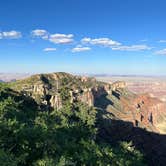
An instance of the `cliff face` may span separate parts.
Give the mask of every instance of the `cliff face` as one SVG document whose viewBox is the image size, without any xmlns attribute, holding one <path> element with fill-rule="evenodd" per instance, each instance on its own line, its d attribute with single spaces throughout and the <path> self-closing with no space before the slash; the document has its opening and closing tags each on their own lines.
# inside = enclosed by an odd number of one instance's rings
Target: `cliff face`
<svg viewBox="0 0 166 166">
<path fill-rule="evenodd" d="M 75 76 L 65 73 L 54 73 L 52 74 L 46 74 L 36 75 L 26 79 L 17 81 L 16 83 L 13 83 L 12 87 L 16 90 L 24 94 L 24 95 L 28 95 L 35 99 L 35 100 L 42 108 L 55 109 L 59 109 L 63 107 L 63 103 L 61 93 L 62 89 L 68 89 L 68 93 L 71 103 L 76 101 L 80 101 L 90 106 L 100 107 L 102 109 L 112 114 L 114 118 L 119 119 L 126 121 L 132 122 L 134 126 L 144 128 L 151 131 L 157 132 L 166 133 L 166 103 L 162 102 L 157 99 L 151 97 L 147 94 L 142 95 L 138 95 L 134 94 L 127 90 L 126 83 L 122 81 L 118 81 L 114 83 L 110 84 L 97 81 L 93 78 Z"/>
<path fill-rule="evenodd" d="M 120 89 L 126 88 L 126 83 L 123 81 L 117 81 L 111 84 L 111 89 L 114 91 L 120 88 L 122 88 Z"/>
<path fill-rule="evenodd" d="M 92 92 L 92 89 L 91 88 L 87 88 L 85 89 L 70 91 L 71 103 L 75 102 L 76 101 L 80 101 L 84 103 L 85 103 L 90 106 L 94 106 L 94 96 Z"/>
<path fill-rule="evenodd" d="M 156 98 L 152 98 L 147 94 L 143 95 L 140 95 L 134 99 L 133 104 L 133 108 L 135 108 L 137 113 L 137 121 L 145 126 L 151 126 L 151 128 L 156 130 L 160 132 L 161 133 L 166 133 L 166 127 L 164 127 L 166 124 L 166 103 L 161 101 Z"/>
<path fill-rule="evenodd" d="M 102 95 L 102 94 L 109 93 L 110 85 L 105 83 L 99 82 L 97 82 L 94 78 L 82 77 L 75 76 L 65 73 L 54 73 L 52 74 L 40 75 L 36 75 L 26 79 L 17 81 L 13 87 L 14 89 L 19 91 L 25 95 L 29 95 L 30 96 L 36 100 L 38 104 L 41 104 L 42 106 L 55 108 L 58 109 L 62 108 L 61 88 L 67 88 L 69 91 L 70 98 L 70 102 L 79 101 L 85 103 L 90 106 L 94 106 L 94 102 L 95 98 L 96 98 Z"/>
<path fill-rule="evenodd" d="M 138 95 L 133 94 L 128 91 L 125 90 L 127 89 L 120 90 L 122 91 L 117 90 L 112 92 L 112 95 L 108 95 L 108 99 L 112 102 L 111 104 L 107 106 L 106 110 L 111 113 L 117 118 L 121 120 L 127 121 L 133 123 L 133 126 L 138 127 L 145 128 L 150 131 L 161 133 L 166 133 L 166 126 L 165 128 L 166 122 L 166 103 L 163 102 L 155 98 L 150 97 L 148 94 Z"/>
</svg>

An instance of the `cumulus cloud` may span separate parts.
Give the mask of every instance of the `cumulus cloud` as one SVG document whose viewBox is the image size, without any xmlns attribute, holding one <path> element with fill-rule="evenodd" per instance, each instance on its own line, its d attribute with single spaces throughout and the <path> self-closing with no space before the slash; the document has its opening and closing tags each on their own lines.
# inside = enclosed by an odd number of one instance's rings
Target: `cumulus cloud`
<svg viewBox="0 0 166 166">
<path fill-rule="evenodd" d="M 56 44 L 68 44 L 73 42 L 75 40 L 73 39 L 74 35 L 72 34 L 60 34 L 56 33 L 58 34 L 51 34 L 49 37 L 49 41 L 52 42 Z"/>
<path fill-rule="evenodd" d="M 138 51 L 149 50 L 153 48 L 145 44 L 132 45 L 126 46 L 128 45 L 123 45 L 123 44 L 117 41 L 113 40 L 109 38 L 93 38 L 85 37 L 84 39 L 83 37 L 81 41 L 82 45 L 77 45 L 74 49 L 73 47 L 72 52 L 76 52 L 87 51 L 91 49 L 90 47 L 86 46 L 81 46 L 86 44 L 91 45 L 95 45 L 100 46 L 109 47 L 113 50 L 126 51 Z M 39 38 L 44 39 L 51 42 L 55 44 L 69 44 L 73 42 L 74 40 L 74 35 L 72 34 L 63 34 L 59 33 L 51 34 L 47 31 L 43 29 L 37 29 L 32 31 L 32 36 L 37 37 L 41 37 Z M 51 48 L 47 48 L 43 50 L 46 51 L 55 51 L 55 50 Z M 145 41 L 147 40 L 143 40 L 141 41 Z"/>
<path fill-rule="evenodd" d="M 21 32 L 20 32 L 13 30 L 12 31 L 8 31 L 2 32 L 0 34 L 0 39 L 17 39 L 22 37 L 22 36 Z"/>
<path fill-rule="evenodd" d="M 43 51 L 47 52 L 52 51 L 56 51 L 56 48 L 52 48 L 51 47 L 43 49 Z"/>
<path fill-rule="evenodd" d="M 55 44 L 68 44 L 73 42 L 75 40 L 73 39 L 74 35 L 72 34 L 58 34 L 60 33 L 51 34 L 47 31 L 43 29 L 35 29 L 37 30 L 33 30 L 31 33 L 33 37 L 38 37 L 49 41 Z"/>
<path fill-rule="evenodd" d="M 88 51 L 92 49 L 89 47 L 84 47 L 80 45 L 77 45 L 76 47 L 72 49 L 72 52 L 79 52 Z"/>
<path fill-rule="evenodd" d="M 118 46 L 122 44 L 109 38 L 99 38 L 93 39 L 85 37 L 86 38 L 84 38 L 80 41 L 83 43 L 88 43 L 94 45 L 99 45 L 109 47 Z"/>
<path fill-rule="evenodd" d="M 112 50 L 128 51 L 134 51 L 149 50 L 152 48 L 146 45 L 134 45 L 128 46 L 124 45 L 121 43 L 117 41 L 115 41 L 109 38 L 97 38 L 93 39 L 86 37 L 84 38 L 80 41 L 84 44 L 98 45 L 112 48 Z"/>
<path fill-rule="evenodd" d="M 166 55 L 166 48 L 155 52 L 155 54 L 160 55 Z"/>
<path fill-rule="evenodd" d="M 138 51 L 149 50 L 152 48 L 146 45 L 137 45 L 125 46 L 121 45 L 123 46 L 113 47 L 112 50 L 128 51 Z"/>
<path fill-rule="evenodd" d="M 48 39 L 48 34 L 49 34 L 46 30 L 42 29 L 36 29 L 31 32 L 31 33 L 33 37 L 41 37 L 43 39 Z"/>
</svg>

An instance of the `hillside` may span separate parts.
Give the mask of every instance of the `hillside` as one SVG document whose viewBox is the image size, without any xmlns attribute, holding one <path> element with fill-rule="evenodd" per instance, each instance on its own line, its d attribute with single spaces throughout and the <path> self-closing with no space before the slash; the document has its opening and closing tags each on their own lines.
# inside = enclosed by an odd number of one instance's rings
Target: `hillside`
<svg viewBox="0 0 166 166">
<path fill-rule="evenodd" d="M 1 83 L 0 90 L 1 114 L 1 128 L 2 129 L 0 140 L 5 145 L 0 148 L 5 149 L 12 149 L 12 156 L 20 157 L 20 153 L 16 151 L 20 148 L 22 152 L 26 152 L 21 162 L 25 161 L 33 163 L 38 161 L 47 163 L 50 157 L 52 162 L 68 162 L 68 165 L 103 165 L 102 161 L 108 165 L 133 165 L 134 162 L 137 165 L 155 165 L 157 164 L 164 165 L 166 157 L 165 155 L 166 149 L 165 135 L 160 135 L 160 133 L 166 134 L 164 126 L 166 114 L 166 104 L 152 97 L 147 94 L 137 95 L 129 91 L 124 81 L 120 81 L 110 84 L 98 81 L 92 78 L 76 76 L 66 73 L 60 73 L 42 74 L 34 75 L 28 78 L 9 83 Z M 12 125 L 13 129 L 7 129 L 14 135 L 10 136 L 12 140 L 18 138 L 18 132 L 25 140 L 20 138 L 22 142 L 18 142 L 17 146 L 4 139 L 8 135 L 3 127 L 6 122 L 10 123 L 5 127 L 8 128 Z M 89 152 L 93 149 L 94 153 L 90 156 Z M 142 157 L 141 153 L 145 156 L 145 161 Z M 19 132 L 16 131 L 19 125 Z M 29 140 L 33 139 L 34 144 Z M 49 153 L 49 148 L 51 151 L 51 156 Z M 33 156 L 35 152 L 38 156 Z M 36 150 L 42 153 L 37 153 Z M 60 155 L 55 155 L 55 152 Z M 26 153 L 29 155 L 26 158 Z M 6 120 L 4 122 L 4 116 Z M 31 130 L 33 134 L 31 136 Z M 35 147 L 33 152 L 33 146 Z"/>
<path fill-rule="evenodd" d="M 71 103 L 78 100 L 90 106 L 98 107 L 107 111 L 113 114 L 114 118 L 126 121 L 132 122 L 134 126 L 138 127 L 145 128 L 149 131 L 160 133 L 166 133 L 165 123 L 166 119 L 166 103 L 162 102 L 155 98 L 150 97 L 148 94 L 137 95 L 128 90 L 126 83 L 122 81 L 116 82 L 111 84 L 98 81 L 94 78 L 82 77 L 76 76 L 66 73 L 62 73 L 43 74 L 35 75 L 23 80 L 19 80 L 11 84 L 11 88 L 22 93 L 22 94 L 30 96 L 44 109 L 47 107 L 51 108 L 61 109 L 63 104 L 62 93 L 68 93 Z"/>
</svg>

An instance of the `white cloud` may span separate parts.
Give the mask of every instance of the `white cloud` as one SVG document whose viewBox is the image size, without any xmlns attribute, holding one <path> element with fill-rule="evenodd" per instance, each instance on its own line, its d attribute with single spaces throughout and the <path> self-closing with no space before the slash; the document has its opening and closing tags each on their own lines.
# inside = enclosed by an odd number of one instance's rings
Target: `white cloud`
<svg viewBox="0 0 166 166">
<path fill-rule="evenodd" d="M 90 43 L 91 42 L 91 38 L 88 38 L 86 37 L 82 39 L 81 42 L 86 43 Z"/>
<path fill-rule="evenodd" d="M 1 32 L 0 35 L 0 39 L 17 39 L 22 37 L 22 36 L 21 32 L 20 32 L 13 30 L 11 31 Z"/>
<path fill-rule="evenodd" d="M 79 52 L 88 51 L 92 49 L 89 47 L 84 47 L 80 45 L 77 45 L 76 47 L 72 49 L 72 52 Z"/>
<path fill-rule="evenodd" d="M 155 52 L 155 54 L 160 55 L 166 55 L 166 48 Z"/>
<path fill-rule="evenodd" d="M 57 44 L 68 44 L 73 42 L 74 41 L 73 38 L 74 35 L 72 34 L 60 34 L 56 33 L 58 34 L 51 34 L 49 37 L 49 41 L 54 43 Z"/>
<path fill-rule="evenodd" d="M 39 38 L 47 40 L 55 44 L 68 44 L 73 42 L 75 40 L 73 39 L 74 35 L 72 34 L 58 34 L 60 33 L 51 34 L 47 31 L 43 29 L 35 29 L 37 30 L 33 30 L 31 33 L 33 37 L 39 37 Z"/>
<path fill-rule="evenodd" d="M 84 38 L 80 41 L 84 44 L 88 44 L 97 45 L 104 46 L 112 48 L 112 50 L 128 51 L 134 51 L 149 50 L 152 48 L 146 45 L 134 45 L 128 46 L 124 45 L 121 43 L 117 41 L 115 41 L 109 38 L 99 38 L 93 39 L 85 37 L 86 38 Z M 143 40 L 141 41 L 145 41 L 147 40 Z"/>
<path fill-rule="evenodd" d="M 48 47 L 50 48 L 46 48 L 42 50 L 46 52 L 52 51 L 56 51 L 58 49 L 54 48 Z"/>
<path fill-rule="evenodd" d="M 166 40 L 160 40 L 157 42 L 162 43 L 166 43 Z"/>
<path fill-rule="evenodd" d="M 113 47 L 112 50 L 128 51 L 138 51 L 149 50 L 152 48 L 146 45 L 137 45 L 125 46 L 121 45 L 123 46 Z"/>
<path fill-rule="evenodd" d="M 118 42 L 108 38 L 97 38 L 95 39 L 87 38 L 88 37 L 84 38 L 80 41 L 83 43 L 88 43 L 94 45 L 99 45 L 109 47 L 118 46 L 122 44 Z"/>
<path fill-rule="evenodd" d="M 42 29 L 38 29 L 34 30 L 31 32 L 32 36 L 37 37 L 41 37 L 43 39 L 48 39 L 48 34 L 49 34 L 46 30 Z"/>
</svg>

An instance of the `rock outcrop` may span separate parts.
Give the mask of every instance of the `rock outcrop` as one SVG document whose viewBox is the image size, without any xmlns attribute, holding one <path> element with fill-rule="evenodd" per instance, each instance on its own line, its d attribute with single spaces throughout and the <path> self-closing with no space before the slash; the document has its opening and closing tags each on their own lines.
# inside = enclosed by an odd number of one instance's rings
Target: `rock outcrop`
<svg viewBox="0 0 166 166">
<path fill-rule="evenodd" d="M 123 81 L 117 81 L 111 84 L 111 89 L 114 91 L 120 88 L 123 88 L 121 89 L 126 88 L 126 83 Z"/>
<path fill-rule="evenodd" d="M 59 94 L 56 95 L 52 96 L 51 96 L 50 100 L 50 104 L 52 108 L 59 109 L 63 108 L 62 107 L 62 103 L 61 98 Z"/>
<path fill-rule="evenodd" d="M 84 103 L 85 103 L 90 106 L 94 106 L 94 96 L 91 88 L 87 88 L 85 89 L 70 91 L 71 100 L 71 104 L 72 103 L 76 101 L 80 101 Z"/>
</svg>

